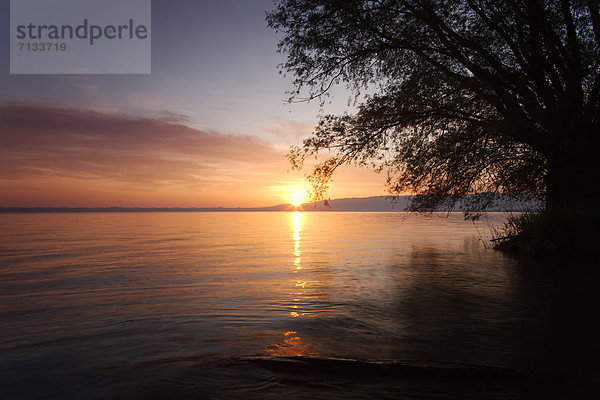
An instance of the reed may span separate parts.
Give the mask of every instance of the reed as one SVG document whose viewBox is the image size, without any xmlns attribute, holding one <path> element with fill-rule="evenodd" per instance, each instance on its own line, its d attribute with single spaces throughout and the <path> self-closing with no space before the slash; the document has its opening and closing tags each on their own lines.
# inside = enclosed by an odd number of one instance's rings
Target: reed
<svg viewBox="0 0 600 400">
<path fill-rule="evenodd" d="M 494 248 L 498 250 L 519 255 L 532 256 L 591 258 L 595 256 L 595 249 L 600 246 L 600 207 L 580 207 L 574 208 L 548 209 L 535 212 L 526 212 L 509 217 L 505 225 L 494 232 Z"/>
</svg>

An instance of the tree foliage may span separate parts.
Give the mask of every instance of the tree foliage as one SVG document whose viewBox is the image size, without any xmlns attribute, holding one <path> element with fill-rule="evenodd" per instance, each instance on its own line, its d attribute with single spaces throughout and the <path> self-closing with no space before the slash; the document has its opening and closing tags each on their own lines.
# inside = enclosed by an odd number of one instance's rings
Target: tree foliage
<svg viewBox="0 0 600 400">
<path fill-rule="evenodd" d="M 335 170 L 341 165 L 354 163 L 388 173 L 388 189 L 393 193 L 417 193 L 412 209 L 429 210 L 450 205 L 467 194 L 479 194 L 477 208 L 484 210 L 494 193 L 545 195 L 548 206 L 557 207 L 577 202 L 594 203 L 595 179 L 600 178 L 594 164 L 599 142 L 600 80 L 600 14 L 597 0 L 387 0 L 373 1 L 351 0 L 279 0 L 274 10 L 267 14 L 268 25 L 283 34 L 278 48 L 288 56 L 282 70 L 294 75 L 295 99 L 321 98 L 336 83 L 344 82 L 357 93 L 366 87 L 370 93 L 354 115 L 325 116 L 301 147 L 292 148 L 288 156 L 294 168 L 301 168 L 305 160 L 327 149 L 331 157 L 317 164 L 309 178 L 313 185 L 315 199 L 323 198 Z"/>
</svg>

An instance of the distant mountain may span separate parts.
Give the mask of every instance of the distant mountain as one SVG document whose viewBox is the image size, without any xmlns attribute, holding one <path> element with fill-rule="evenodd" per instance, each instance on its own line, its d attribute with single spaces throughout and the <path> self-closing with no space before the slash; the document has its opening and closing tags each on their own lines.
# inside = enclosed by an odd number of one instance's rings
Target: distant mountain
<svg viewBox="0 0 600 400">
<path fill-rule="evenodd" d="M 374 197 L 356 198 L 347 198 L 303 204 L 304 211 L 343 211 L 366 212 L 389 212 L 406 211 L 413 196 L 372 196 Z M 495 195 L 493 203 L 488 209 L 488 211 L 507 212 L 530 211 L 538 209 L 544 204 L 540 200 L 532 198 L 518 201 L 505 195 Z M 450 211 L 461 212 L 474 210 L 469 210 L 469 195 L 465 201 L 458 202 Z"/>
<path fill-rule="evenodd" d="M 93 208 L 79 207 L 73 208 L 57 207 L 36 207 L 30 208 L 16 207 L 0 208 L 0 213 L 18 213 L 22 212 L 31 213 L 36 213 L 50 212 L 54 213 L 69 212 L 258 212 L 281 211 L 293 211 L 300 210 L 308 212 L 391 212 L 406 211 L 412 196 L 372 196 L 374 197 L 336 199 L 303 204 L 301 207 L 295 207 L 290 204 L 281 204 L 267 207 L 241 208 L 210 207 L 206 208 L 139 208 L 119 207 Z M 541 201 L 533 199 L 522 201 L 515 201 L 505 196 L 497 195 L 493 205 L 488 211 L 526 211 L 540 208 Z M 451 211 L 465 211 L 465 205 L 469 202 L 460 202 Z"/>
<path fill-rule="evenodd" d="M 330 200 L 326 202 L 322 201 L 318 202 L 303 204 L 304 211 L 344 211 L 367 212 L 400 211 L 406 211 L 412 196 L 401 196 L 392 198 L 389 196 L 371 196 L 373 197 L 355 198 L 346 198 Z"/>
</svg>

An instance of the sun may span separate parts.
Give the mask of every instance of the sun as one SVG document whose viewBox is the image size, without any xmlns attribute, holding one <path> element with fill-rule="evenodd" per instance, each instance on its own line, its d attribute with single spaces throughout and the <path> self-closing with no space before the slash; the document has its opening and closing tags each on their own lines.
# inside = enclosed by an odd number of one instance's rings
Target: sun
<svg viewBox="0 0 600 400">
<path fill-rule="evenodd" d="M 300 192 L 295 192 L 297 193 L 293 193 L 290 197 L 290 202 L 294 207 L 298 207 L 302 205 L 304 201 L 304 194 Z"/>
<path fill-rule="evenodd" d="M 299 183 L 297 184 L 292 184 L 284 185 L 280 186 L 282 200 L 298 211 L 301 211 L 302 205 L 307 203 L 310 196 L 310 192 L 305 184 Z"/>
<path fill-rule="evenodd" d="M 296 207 L 298 207 L 302 205 L 302 198 L 300 197 L 293 197 L 291 200 L 291 204 Z"/>
</svg>

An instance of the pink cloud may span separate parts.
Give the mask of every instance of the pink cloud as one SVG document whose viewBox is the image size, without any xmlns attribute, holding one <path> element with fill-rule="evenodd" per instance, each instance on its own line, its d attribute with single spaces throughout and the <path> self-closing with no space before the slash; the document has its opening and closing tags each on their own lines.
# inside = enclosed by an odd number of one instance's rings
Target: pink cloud
<svg viewBox="0 0 600 400">
<path fill-rule="evenodd" d="M 228 135 L 194 129 L 183 124 L 186 118 L 177 114 L 169 114 L 156 118 L 142 118 L 119 114 L 105 113 L 75 108 L 57 108 L 37 105 L 3 104 L 0 108 L 0 176 L 5 180 L 17 180 L 47 176 L 68 177 L 83 179 L 106 179 L 134 183 L 139 186 L 154 185 L 161 183 L 195 185 L 228 178 L 232 171 L 247 171 L 267 169 L 274 163 L 281 165 L 282 155 L 269 144 L 254 137 L 246 135 Z"/>
</svg>

